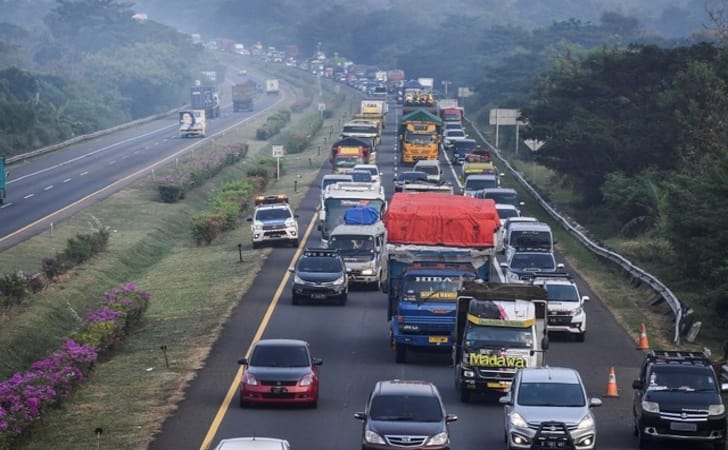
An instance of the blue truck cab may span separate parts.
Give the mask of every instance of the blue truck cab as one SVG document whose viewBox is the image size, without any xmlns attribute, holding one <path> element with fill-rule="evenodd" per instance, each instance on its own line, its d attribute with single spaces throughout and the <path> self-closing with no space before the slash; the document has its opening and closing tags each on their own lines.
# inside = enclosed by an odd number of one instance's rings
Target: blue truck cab
<svg viewBox="0 0 728 450">
<path fill-rule="evenodd" d="M 452 351 L 452 336 L 455 327 L 457 294 L 464 280 L 479 280 L 488 281 L 490 269 L 490 257 L 485 253 L 462 248 L 457 249 L 442 247 L 427 249 L 415 246 L 403 246 L 407 248 L 392 246 L 389 250 L 386 281 L 382 283 L 383 290 L 388 294 L 388 315 L 391 343 L 395 350 L 395 362 L 400 363 L 406 362 L 408 350 L 435 351 L 441 350 Z"/>
</svg>

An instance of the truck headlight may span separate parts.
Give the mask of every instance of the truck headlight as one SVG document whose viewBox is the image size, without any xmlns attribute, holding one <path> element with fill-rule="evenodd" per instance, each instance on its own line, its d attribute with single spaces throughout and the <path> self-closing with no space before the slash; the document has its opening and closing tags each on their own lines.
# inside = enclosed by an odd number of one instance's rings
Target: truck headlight
<svg viewBox="0 0 728 450">
<path fill-rule="evenodd" d="M 383 438 L 378 434 L 370 430 L 366 430 L 364 434 L 364 438 L 365 442 L 375 444 L 379 444 L 386 445 L 386 444 Z"/>
<path fill-rule="evenodd" d="M 520 428 L 527 428 L 528 426 L 527 422 L 525 420 L 519 413 L 515 412 L 510 415 L 510 422 L 513 427 Z"/>
<path fill-rule="evenodd" d="M 365 276 L 369 276 L 374 275 L 374 270 L 372 269 L 365 269 L 361 271 L 361 274 Z"/>
<path fill-rule="evenodd" d="M 448 433 L 446 432 L 441 432 L 431 437 L 426 441 L 425 446 L 439 446 L 446 445 L 448 441 Z"/>
<path fill-rule="evenodd" d="M 473 378 L 475 377 L 475 373 L 473 370 L 469 370 L 469 369 L 467 370 L 463 370 L 463 376 L 466 378 Z"/>
<path fill-rule="evenodd" d="M 641 404 L 643 411 L 651 413 L 659 413 L 660 411 L 659 404 L 655 402 L 646 401 L 642 401 Z"/>
<path fill-rule="evenodd" d="M 591 414 L 587 414 L 577 425 L 577 429 L 582 430 L 590 430 L 594 428 L 594 423 L 595 425 L 593 418 Z"/>
<path fill-rule="evenodd" d="M 714 405 L 709 405 L 708 411 L 710 416 L 719 416 L 724 414 L 725 412 L 725 406 L 722 404 L 712 404 Z"/>
</svg>

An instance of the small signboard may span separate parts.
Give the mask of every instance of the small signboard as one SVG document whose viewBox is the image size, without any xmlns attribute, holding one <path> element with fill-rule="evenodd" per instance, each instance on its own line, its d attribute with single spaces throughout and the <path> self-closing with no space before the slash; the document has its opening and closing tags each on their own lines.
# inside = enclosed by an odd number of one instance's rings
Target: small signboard
<svg viewBox="0 0 728 450">
<path fill-rule="evenodd" d="M 492 125 L 513 125 L 522 124 L 518 119 L 519 114 L 520 116 L 520 111 L 516 109 L 490 109 L 489 124 Z"/>
<path fill-rule="evenodd" d="M 326 104 L 324 103 L 318 103 L 318 111 L 323 112 L 326 110 Z"/>
<path fill-rule="evenodd" d="M 524 140 L 524 142 L 527 147 L 534 152 L 537 151 L 543 146 L 544 142 L 539 140 L 533 139 L 528 139 Z"/>
<path fill-rule="evenodd" d="M 272 157 L 277 158 L 281 158 L 285 156 L 285 151 L 283 146 L 281 145 L 273 145 L 272 148 Z"/>
</svg>

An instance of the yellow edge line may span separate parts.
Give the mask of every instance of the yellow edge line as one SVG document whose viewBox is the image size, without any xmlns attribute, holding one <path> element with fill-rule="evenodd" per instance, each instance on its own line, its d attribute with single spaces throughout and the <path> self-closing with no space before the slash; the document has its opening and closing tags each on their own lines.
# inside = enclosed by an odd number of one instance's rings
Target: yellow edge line
<svg viewBox="0 0 728 450">
<path fill-rule="evenodd" d="M 229 408 L 234 396 L 239 393 L 239 380 L 241 379 L 244 367 L 240 365 L 224 399 L 217 412 L 200 447 L 200 450 L 207 450 L 215 436 Z M 286 271 L 260 323 L 255 335 L 246 352 L 246 357 L 249 357 L 254 344 L 261 338 L 267 327 L 290 276 L 290 272 Z M 306 230 L 301 244 L 304 244 L 308 239 L 318 218 L 318 214 L 315 210 L 313 216 Z M 289 266 L 295 263 L 303 249 L 300 244 L 292 258 Z"/>
</svg>

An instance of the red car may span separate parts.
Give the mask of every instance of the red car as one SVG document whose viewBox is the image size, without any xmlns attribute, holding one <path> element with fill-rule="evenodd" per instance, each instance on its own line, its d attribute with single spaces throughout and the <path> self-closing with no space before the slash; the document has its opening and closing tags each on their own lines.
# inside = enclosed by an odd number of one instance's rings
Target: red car
<svg viewBox="0 0 728 450">
<path fill-rule="evenodd" d="M 256 343 L 249 359 L 245 358 L 239 359 L 238 363 L 245 366 L 240 385 L 240 406 L 245 407 L 253 403 L 286 403 L 305 404 L 313 408 L 317 407 L 319 391 L 318 367 L 323 363 L 322 359 L 312 357 L 307 342 L 302 340 L 286 339 L 264 339 Z"/>
</svg>

